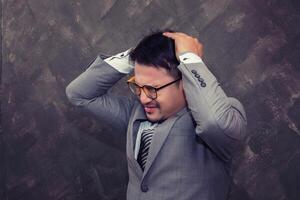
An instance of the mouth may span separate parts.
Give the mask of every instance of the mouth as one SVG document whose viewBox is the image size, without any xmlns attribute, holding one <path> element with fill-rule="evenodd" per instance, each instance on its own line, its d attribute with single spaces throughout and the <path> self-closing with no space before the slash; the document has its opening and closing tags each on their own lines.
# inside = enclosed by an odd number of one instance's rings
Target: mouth
<svg viewBox="0 0 300 200">
<path fill-rule="evenodd" d="M 144 108 L 145 112 L 149 114 L 154 112 L 156 108 L 157 109 L 160 107 L 156 104 L 150 104 L 148 105 L 144 105 Z"/>
<path fill-rule="evenodd" d="M 154 111 L 157 107 L 144 107 L 145 112 L 148 113 L 153 113 Z"/>
</svg>

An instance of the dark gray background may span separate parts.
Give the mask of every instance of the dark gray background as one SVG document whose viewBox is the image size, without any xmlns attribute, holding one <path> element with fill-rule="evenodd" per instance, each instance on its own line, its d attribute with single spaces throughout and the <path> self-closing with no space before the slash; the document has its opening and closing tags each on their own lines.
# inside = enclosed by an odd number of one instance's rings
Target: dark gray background
<svg viewBox="0 0 300 200">
<path fill-rule="evenodd" d="M 0 169 L 1 180 L 0 199 L 21 200 L 125 199 L 127 173 L 125 151 L 125 135 L 119 135 L 109 126 L 69 104 L 65 95 L 65 88 L 68 83 L 82 72 L 99 53 L 114 54 L 136 45 L 137 41 L 152 30 L 163 28 L 170 28 L 191 34 L 203 42 L 205 49 L 205 58 L 210 68 L 218 78 L 228 95 L 237 97 L 244 104 L 248 118 L 248 134 L 246 143 L 234 160 L 234 183 L 229 200 L 298 200 L 300 196 L 300 89 L 300 18 L 299 14 L 300 4 L 297 0 L 168 0 L 118 0 L 76 0 L 72 1 L 52 0 L 11 0 L 2 2 L 2 86 L 1 97 L 2 107 Z M 121 94 L 128 94 L 124 79 L 112 91 Z"/>
</svg>

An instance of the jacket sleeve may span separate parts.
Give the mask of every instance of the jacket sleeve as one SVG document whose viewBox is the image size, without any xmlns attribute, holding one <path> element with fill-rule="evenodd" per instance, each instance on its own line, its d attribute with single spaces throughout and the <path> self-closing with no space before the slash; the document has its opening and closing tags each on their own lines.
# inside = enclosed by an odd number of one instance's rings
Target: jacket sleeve
<svg viewBox="0 0 300 200">
<path fill-rule="evenodd" d="M 244 139 L 246 131 L 246 124 L 247 124 L 245 111 L 241 103 L 236 98 L 227 97 L 216 78 L 202 61 L 200 57 L 201 62 L 188 62 L 188 58 L 189 57 L 183 58 L 182 59 L 187 61 L 187 62 L 181 62 L 178 68 L 182 72 L 184 92 L 185 92 L 187 103 L 193 117 L 196 123 L 196 133 L 216 155 L 226 162 L 231 160 L 233 154 L 236 146 Z"/>
<path fill-rule="evenodd" d="M 98 117 L 100 120 L 110 124 L 122 131 L 126 130 L 133 103 L 129 98 L 112 95 L 107 93 L 108 89 L 112 87 L 116 82 L 127 74 L 121 72 L 103 60 L 98 56 L 95 60 L 89 67 L 66 87 L 66 94 L 69 100 L 73 105 L 81 107 L 87 110 Z M 127 59 L 119 56 L 114 57 L 108 58 L 108 60 L 117 59 L 120 61 L 123 59 Z"/>
</svg>

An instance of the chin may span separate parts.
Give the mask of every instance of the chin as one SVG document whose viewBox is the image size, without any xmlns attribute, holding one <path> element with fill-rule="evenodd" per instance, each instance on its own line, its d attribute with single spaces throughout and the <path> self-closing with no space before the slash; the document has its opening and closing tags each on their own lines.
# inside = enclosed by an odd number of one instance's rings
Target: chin
<svg viewBox="0 0 300 200">
<path fill-rule="evenodd" d="M 146 115 L 148 120 L 151 122 L 157 122 L 161 120 L 161 117 L 159 116 L 154 116 L 153 114 L 149 114 L 147 113 Z"/>
<path fill-rule="evenodd" d="M 157 122 L 161 120 L 156 118 L 147 117 L 148 121 L 156 123 L 154 122 Z"/>
<path fill-rule="evenodd" d="M 155 116 L 152 114 L 146 114 L 148 121 L 153 122 L 153 123 L 160 122 L 164 121 L 164 118 L 161 116 Z"/>
</svg>

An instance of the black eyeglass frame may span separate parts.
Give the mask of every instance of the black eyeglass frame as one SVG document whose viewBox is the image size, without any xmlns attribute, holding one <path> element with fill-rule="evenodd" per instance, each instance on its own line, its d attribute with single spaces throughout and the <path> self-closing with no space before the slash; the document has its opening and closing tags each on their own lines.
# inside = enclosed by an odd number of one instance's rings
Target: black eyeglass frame
<svg viewBox="0 0 300 200">
<path fill-rule="evenodd" d="M 138 96 L 140 96 L 141 92 L 141 90 L 143 90 L 146 96 L 151 99 L 154 100 L 157 98 L 157 91 L 158 91 L 178 81 L 182 79 L 181 77 L 171 82 L 157 88 L 156 88 L 152 86 L 146 85 L 140 86 L 133 81 L 131 80 L 134 78 L 129 79 L 127 82 L 128 86 L 130 90 L 134 94 Z M 146 87 L 150 88 L 146 90 L 150 91 L 153 90 L 155 95 L 155 97 L 151 96 L 150 95 L 151 92 L 149 92 L 149 94 L 145 91 L 145 87 Z M 134 88 L 130 87 L 130 84 L 134 84 L 136 88 L 140 88 L 139 89 L 137 94 L 136 91 Z"/>
</svg>

